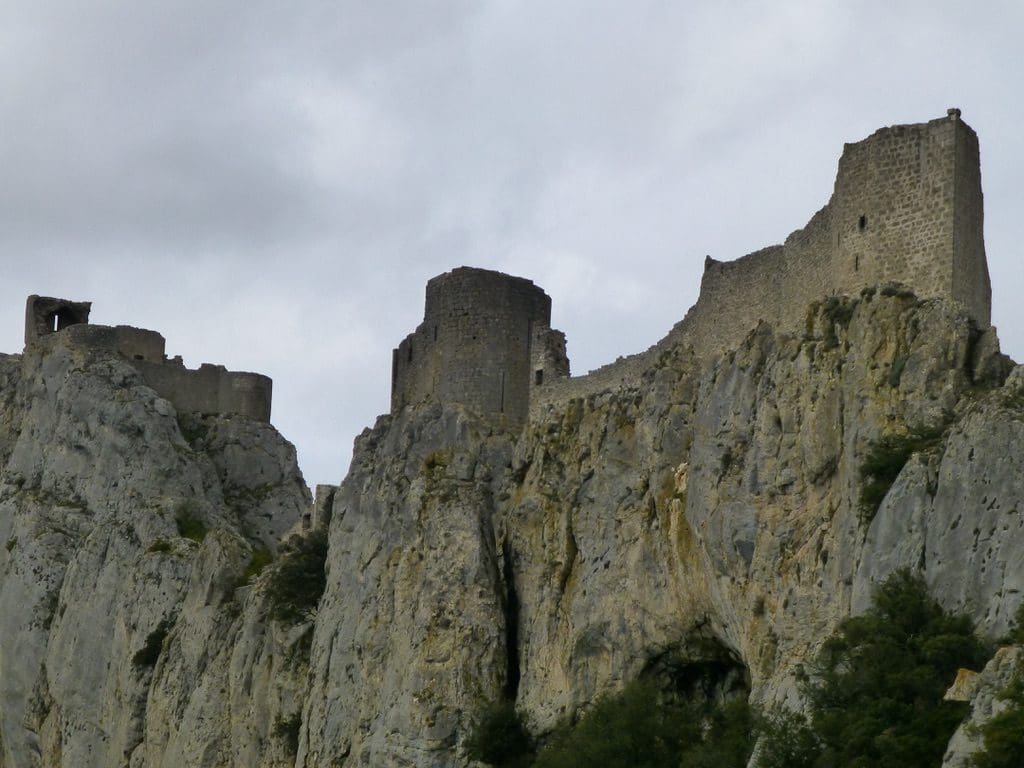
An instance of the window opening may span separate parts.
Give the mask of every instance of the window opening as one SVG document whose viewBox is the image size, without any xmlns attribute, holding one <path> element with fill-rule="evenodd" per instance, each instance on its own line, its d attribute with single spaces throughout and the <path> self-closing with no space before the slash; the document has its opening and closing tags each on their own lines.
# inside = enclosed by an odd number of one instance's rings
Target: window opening
<svg viewBox="0 0 1024 768">
<path fill-rule="evenodd" d="M 543 382 L 543 369 L 537 369 L 535 372 L 535 385 L 540 386 Z"/>
<path fill-rule="evenodd" d="M 866 227 L 867 220 L 865 215 L 860 215 L 858 223 L 858 227 L 859 231 L 865 231 Z"/>
<path fill-rule="evenodd" d="M 408 349 L 408 351 L 407 358 L 408 362 L 412 362 L 413 358 L 413 349 L 411 343 Z"/>
</svg>

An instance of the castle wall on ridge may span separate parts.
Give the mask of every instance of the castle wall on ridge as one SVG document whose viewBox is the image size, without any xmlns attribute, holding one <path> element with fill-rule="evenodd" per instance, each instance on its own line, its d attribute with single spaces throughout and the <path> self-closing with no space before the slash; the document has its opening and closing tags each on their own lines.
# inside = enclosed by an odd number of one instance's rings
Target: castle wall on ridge
<svg viewBox="0 0 1024 768">
<path fill-rule="evenodd" d="M 228 371 L 224 366 L 205 364 L 194 370 L 185 367 L 180 357 L 168 359 L 165 354 L 165 341 L 162 335 L 154 331 L 126 326 L 104 326 L 88 324 L 90 303 L 33 295 L 28 298 L 26 306 L 26 346 L 50 339 L 82 348 L 118 354 L 133 364 L 148 385 L 179 410 L 208 414 L 236 414 L 264 422 L 270 422 L 272 398 L 272 382 L 269 377 L 254 373 Z"/>
</svg>

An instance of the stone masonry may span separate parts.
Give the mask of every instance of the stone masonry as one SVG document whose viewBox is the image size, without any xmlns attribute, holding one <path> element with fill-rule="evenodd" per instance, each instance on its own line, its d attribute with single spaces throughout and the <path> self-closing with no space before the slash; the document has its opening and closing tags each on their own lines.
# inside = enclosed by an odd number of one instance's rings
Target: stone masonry
<svg viewBox="0 0 1024 768">
<path fill-rule="evenodd" d="M 828 296 L 859 293 L 863 288 L 888 283 L 904 284 L 922 298 L 943 297 L 959 301 L 981 331 L 990 327 L 991 291 L 983 240 L 983 207 L 978 140 L 957 109 L 949 109 L 946 117 L 927 122 L 880 129 L 866 139 L 844 146 L 831 199 L 804 228 L 789 235 L 785 241 L 727 263 L 706 258 L 698 301 L 663 340 L 644 353 L 621 359 L 581 377 L 570 378 L 564 334 L 549 328 L 550 298 L 531 281 L 465 266 L 428 281 L 425 320 L 393 353 L 392 412 L 422 401 L 456 402 L 503 425 L 519 428 L 532 408 L 631 383 L 666 347 L 684 344 L 700 359 L 732 349 L 762 320 L 782 332 L 797 333 L 803 330 L 809 305 Z"/>
<path fill-rule="evenodd" d="M 545 380 L 569 375 L 564 335 L 550 329 L 551 298 L 529 280 L 487 270 L 462 267 L 431 279 L 427 284 L 424 320 L 393 352 L 392 389 L 392 413 L 407 405 L 427 401 L 459 403 L 500 425 L 520 427 L 528 415 L 531 386 L 542 386 Z"/>
<path fill-rule="evenodd" d="M 27 298 L 25 337 L 26 346 L 55 341 L 92 349 L 112 351 L 130 361 L 148 385 L 179 410 L 208 414 L 236 414 L 264 422 L 270 422 L 273 383 L 269 377 L 255 373 L 229 371 L 220 365 L 202 364 L 199 369 L 186 369 L 180 357 L 166 358 L 165 341 L 162 335 L 154 331 L 126 326 L 105 326 L 88 324 L 91 303 L 32 295 Z"/>
</svg>

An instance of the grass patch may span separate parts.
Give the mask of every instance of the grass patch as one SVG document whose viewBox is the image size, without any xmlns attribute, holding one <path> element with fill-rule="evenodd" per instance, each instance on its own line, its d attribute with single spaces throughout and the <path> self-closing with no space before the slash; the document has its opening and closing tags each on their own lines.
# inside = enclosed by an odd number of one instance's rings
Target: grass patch
<svg viewBox="0 0 1024 768">
<path fill-rule="evenodd" d="M 248 563 L 239 580 L 239 586 L 251 583 L 269 564 L 273 562 L 273 555 L 269 550 L 263 547 L 255 547 Z"/>
<path fill-rule="evenodd" d="M 443 469 L 449 465 L 450 458 L 447 452 L 443 451 L 433 451 L 426 456 L 424 460 L 424 470 L 428 473 L 432 472 L 437 469 Z"/>
<path fill-rule="evenodd" d="M 944 432 L 940 430 L 923 430 L 904 435 L 887 435 L 871 445 L 861 466 L 861 475 L 863 482 L 860 498 L 861 520 L 866 524 L 870 523 L 891 487 L 911 456 L 915 453 L 932 449 L 940 445 Z"/>
<path fill-rule="evenodd" d="M 132 662 L 136 667 L 149 668 L 155 666 L 162 650 L 164 643 L 172 624 L 166 619 L 160 622 L 157 626 L 147 637 L 144 646 L 133 655 Z"/>
</svg>

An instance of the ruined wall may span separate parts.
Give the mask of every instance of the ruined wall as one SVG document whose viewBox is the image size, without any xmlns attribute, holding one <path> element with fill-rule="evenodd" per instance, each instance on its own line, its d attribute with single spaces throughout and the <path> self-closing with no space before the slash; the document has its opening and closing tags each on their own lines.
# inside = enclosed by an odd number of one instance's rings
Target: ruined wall
<svg viewBox="0 0 1024 768">
<path fill-rule="evenodd" d="M 176 409 L 206 414 L 235 414 L 269 423 L 271 413 L 272 383 L 271 378 L 255 373 L 230 371 L 219 365 L 204 364 L 193 370 L 173 361 L 158 363 L 146 361 L 134 361 L 135 365 L 149 386 L 174 405 Z"/>
<path fill-rule="evenodd" d="M 59 298 L 30 295 L 26 301 L 25 326 L 24 338 L 26 346 L 39 338 L 62 330 L 75 324 L 88 323 L 91 306 L 91 302 L 75 302 Z"/>
<path fill-rule="evenodd" d="M 519 426 L 525 421 L 529 406 L 529 394 L 533 375 L 531 349 L 534 326 L 550 324 L 551 300 L 544 291 L 528 280 L 488 270 L 462 267 L 432 279 L 427 283 L 424 320 L 393 352 L 392 390 L 392 413 L 406 405 L 426 401 L 458 403 L 501 424 Z"/>
<path fill-rule="evenodd" d="M 26 307 L 26 346 L 38 344 L 64 344 L 117 354 L 132 362 L 147 384 L 179 410 L 208 414 L 236 414 L 260 421 L 270 422 L 273 383 L 269 377 L 254 373 L 228 371 L 224 366 L 204 364 L 195 370 L 185 368 L 179 356 L 171 360 L 166 359 L 164 336 L 154 331 L 127 326 L 88 325 L 90 303 L 30 295 Z"/>
<path fill-rule="evenodd" d="M 982 201 L 977 137 L 953 109 L 945 119 L 881 129 L 863 141 L 844 146 L 831 201 L 804 228 L 790 235 L 782 246 L 772 246 L 731 262 L 706 261 L 699 298 L 676 333 L 700 352 L 711 352 L 734 348 L 762 319 L 781 331 L 800 332 L 808 305 L 831 294 L 855 294 L 865 287 L 890 282 L 907 284 L 921 297 L 945 296 L 959 300 L 982 329 L 990 326 L 990 289 L 982 235 Z"/>
<path fill-rule="evenodd" d="M 619 360 L 582 377 L 570 378 L 563 334 L 549 329 L 550 299 L 531 282 L 484 270 L 461 268 L 428 282 L 425 321 L 394 351 L 392 411 L 424 399 L 461 403 L 485 414 L 501 414 L 507 424 L 518 425 L 527 409 L 537 410 L 565 399 L 633 385 L 654 357 L 677 345 L 688 345 L 697 359 L 735 348 L 762 321 L 780 332 L 804 333 L 810 305 L 834 294 L 858 294 L 864 287 L 902 282 L 923 298 L 946 297 L 959 301 L 982 330 L 990 326 L 990 288 L 982 234 L 983 215 L 978 142 L 974 131 L 961 120 L 959 110 L 950 109 L 946 117 L 924 123 L 883 128 L 861 141 L 844 146 L 831 199 L 803 228 L 789 235 L 782 245 L 771 246 L 728 263 L 706 259 L 698 301 L 663 340 L 643 353 Z"/>
<path fill-rule="evenodd" d="M 834 294 L 855 294 L 865 287 L 893 281 L 907 285 L 923 298 L 941 296 L 959 300 L 981 329 L 990 327 L 990 285 L 983 240 L 983 204 L 977 136 L 954 109 L 946 117 L 926 123 L 883 128 L 861 142 L 844 145 L 831 201 L 814 215 L 806 227 L 789 235 L 783 245 L 771 246 L 728 263 L 706 259 L 698 301 L 664 339 L 645 352 L 621 359 L 581 377 L 562 380 L 534 393 L 532 405 L 534 412 L 565 399 L 635 385 L 646 365 L 672 345 L 689 344 L 698 358 L 734 348 L 763 320 L 779 331 L 802 333 L 810 304 Z"/>
<path fill-rule="evenodd" d="M 973 317 L 986 319 L 986 325 L 991 314 L 991 287 L 983 236 L 983 199 L 978 138 L 974 131 L 961 121 L 957 121 L 956 131 L 955 164 L 953 272 L 952 277 L 954 297 L 968 307 Z"/>
<path fill-rule="evenodd" d="M 109 326 L 82 324 L 77 324 L 69 327 L 62 332 L 65 338 L 77 345 L 114 352 L 134 361 L 160 362 L 164 360 L 165 341 L 162 335 L 154 331 L 126 326 Z"/>
</svg>

